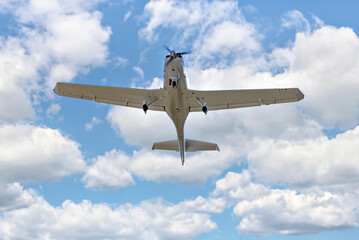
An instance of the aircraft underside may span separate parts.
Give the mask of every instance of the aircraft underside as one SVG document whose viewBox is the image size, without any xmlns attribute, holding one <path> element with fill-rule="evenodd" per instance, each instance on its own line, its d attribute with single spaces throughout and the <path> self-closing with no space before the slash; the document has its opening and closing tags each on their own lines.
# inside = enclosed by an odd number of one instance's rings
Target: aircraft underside
<svg viewBox="0 0 359 240">
<path fill-rule="evenodd" d="M 186 78 L 183 68 L 183 62 L 182 55 L 187 53 L 177 53 L 170 51 L 171 54 L 166 56 L 165 63 L 164 86 L 159 89 L 139 89 L 112 87 L 79 84 L 63 83 L 57 83 L 54 91 L 57 95 L 90 100 L 98 102 L 142 109 L 145 113 L 149 110 L 160 111 L 165 111 L 173 122 L 176 128 L 177 136 L 177 140 L 158 142 L 153 144 L 152 150 L 164 150 L 179 151 L 182 165 L 184 165 L 185 157 L 185 152 L 208 151 L 219 151 L 218 144 L 194 140 L 184 138 L 184 125 L 187 117 L 190 112 L 203 112 L 205 115 L 209 111 L 258 106 L 299 101 L 304 98 L 303 93 L 297 88 L 271 89 L 237 90 L 202 91 L 187 89 Z"/>
</svg>

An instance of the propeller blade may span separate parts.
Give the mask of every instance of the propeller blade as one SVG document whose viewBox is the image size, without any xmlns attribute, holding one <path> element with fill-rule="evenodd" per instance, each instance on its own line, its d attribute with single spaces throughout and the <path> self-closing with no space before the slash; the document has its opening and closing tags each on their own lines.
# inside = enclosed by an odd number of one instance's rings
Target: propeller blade
<svg viewBox="0 0 359 240">
<path fill-rule="evenodd" d="M 188 54 L 191 54 L 193 52 L 189 51 L 184 51 L 186 52 L 176 53 L 182 55 Z"/>
<path fill-rule="evenodd" d="M 171 53 L 171 50 L 165 45 L 163 45 L 164 48 L 170 53 Z"/>
</svg>

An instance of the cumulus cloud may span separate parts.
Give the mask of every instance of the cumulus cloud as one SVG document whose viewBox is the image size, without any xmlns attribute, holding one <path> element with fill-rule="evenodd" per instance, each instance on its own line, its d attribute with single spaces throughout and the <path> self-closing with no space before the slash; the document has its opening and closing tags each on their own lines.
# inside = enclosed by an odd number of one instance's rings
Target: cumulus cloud
<svg viewBox="0 0 359 240">
<path fill-rule="evenodd" d="M 105 63 L 107 56 L 107 42 L 111 33 L 110 28 L 101 26 L 101 13 L 91 10 L 97 1 L 61 1 L 54 0 L 46 1 L 31 0 L 27 1 L 18 1 L 11 3 L 5 2 L 0 5 L 14 16 L 19 25 L 19 35 L 0 38 L 0 103 L 0 120 L 8 122 L 12 122 L 36 117 L 34 106 L 52 94 L 51 90 L 57 81 L 71 81 L 78 73 L 86 73 L 90 67 L 101 65 Z"/>
<path fill-rule="evenodd" d="M 83 201 L 77 204 L 67 200 L 59 207 L 54 207 L 42 199 L 38 199 L 36 203 L 32 204 L 29 208 L 25 208 L 11 211 L 4 216 L 0 216 L 0 234 L 7 239 L 40 239 L 44 238 L 57 239 L 66 239 L 70 238 L 75 239 L 107 239 L 111 238 L 116 239 L 172 239 L 176 238 L 187 239 L 192 239 L 202 233 L 214 230 L 217 227 L 215 223 L 211 221 L 208 214 L 204 211 L 196 209 L 189 210 L 185 208 L 186 202 L 183 202 L 176 205 L 164 203 L 160 200 L 144 201 L 137 205 L 127 204 L 122 205 L 112 208 L 106 204 L 93 204 L 89 201 Z"/>
<path fill-rule="evenodd" d="M 131 174 L 127 169 L 127 167 L 129 164 L 129 157 L 122 153 L 114 150 L 105 154 L 104 156 L 98 156 L 93 165 L 88 168 L 83 179 L 86 183 L 86 187 L 89 188 L 107 189 L 108 188 L 118 188 L 135 184 Z"/>
<path fill-rule="evenodd" d="M 2 167 L 0 169 L 0 182 L 19 182 L 28 181 L 51 180 L 59 179 L 68 175 L 83 171 L 86 165 L 79 149 L 79 144 L 65 137 L 57 130 L 24 124 L 24 125 L 16 124 L 18 125 L 4 125 L 0 126 L 0 150 L 1 154 L 0 161 Z"/>
<path fill-rule="evenodd" d="M 30 189 L 28 190 L 24 190 L 22 186 L 18 183 L 10 183 L 8 184 L 0 183 L 0 211 L 7 211 L 20 208 L 27 207 L 34 203 L 35 202 L 37 197 L 35 192 L 34 191 Z"/>
<path fill-rule="evenodd" d="M 345 197 L 338 196 L 327 192 L 320 196 L 308 194 L 299 194 L 295 191 L 291 190 L 271 190 L 270 194 L 254 200 L 250 201 L 245 200 L 238 203 L 234 209 L 234 214 L 242 219 L 237 229 L 242 233 L 259 235 L 280 234 L 309 234 L 318 233 L 329 230 L 337 230 L 354 227 L 358 227 L 356 215 L 355 206 L 346 201 Z"/>
<path fill-rule="evenodd" d="M 353 127 L 358 123 L 359 111 L 358 102 L 359 98 L 355 90 L 359 88 L 357 79 L 359 60 L 358 56 L 359 50 L 359 39 L 352 29 L 348 28 L 337 28 L 325 26 L 308 35 L 303 33 L 298 33 L 292 50 L 292 56 L 288 72 L 285 76 L 292 79 L 296 82 L 297 86 L 301 88 L 306 95 L 306 99 L 303 103 L 303 107 L 312 117 L 325 126 L 332 127 L 339 125 L 340 128 L 345 129 Z"/>
<path fill-rule="evenodd" d="M 157 1 L 153 0 L 146 4 L 144 12 L 144 18 L 146 22 L 146 26 L 139 31 L 139 36 L 149 41 L 157 41 L 159 29 L 163 29 L 174 32 L 174 40 L 175 44 L 181 43 L 182 47 L 190 37 L 195 37 L 193 43 L 192 49 L 195 54 L 191 58 L 197 63 L 208 65 L 209 61 L 215 59 L 215 56 L 247 56 L 258 52 L 261 48 L 260 40 L 261 36 L 254 26 L 245 20 L 237 1 L 217 1 L 209 2 L 200 0 L 188 2 L 184 1 L 164 0 Z M 224 58 L 219 61 L 222 65 L 227 63 Z"/>
<path fill-rule="evenodd" d="M 81 1 L 75 1 L 73 4 L 66 0 L 65 4 L 60 4 L 57 0 L 53 0 L 44 5 L 39 1 L 31 0 L 21 8 L 17 10 L 17 17 L 22 24 L 30 23 L 34 24 L 35 28 L 25 28 L 24 32 L 26 37 L 22 40 L 26 48 L 30 49 L 35 54 L 39 57 L 51 60 L 48 70 L 47 83 L 52 88 L 57 81 L 70 81 L 77 73 L 86 73 L 88 66 L 98 66 L 105 62 L 107 55 L 107 42 L 111 33 L 110 28 L 101 26 L 101 13 L 96 11 L 90 12 L 88 8 L 88 4 L 84 4 L 81 9 Z M 57 72 L 67 73 L 63 75 Z"/>
<path fill-rule="evenodd" d="M 323 136 L 318 138 L 301 141 L 269 140 L 258 140 L 255 148 L 248 156 L 250 170 L 254 172 L 256 179 L 263 181 L 279 184 L 292 185 L 306 187 L 316 185 L 320 185 L 327 188 L 332 189 L 344 190 L 348 192 L 359 187 L 358 183 L 359 179 L 359 154 L 358 150 L 359 138 L 359 126 L 340 135 L 339 133 L 333 140 Z"/>
<path fill-rule="evenodd" d="M 237 173 L 229 172 L 224 178 L 217 181 L 215 190 L 212 192 L 217 197 L 222 196 L 234 207 L 233 211 L 236 216 L 241 218 L 238 228 L 240 233 L 259 235 L 282 234 L 301 234 L 318 233 L 329 230 L 350 228 L 358 226 L 357 217 L 356 202 L 352 196 L 340 195 L 333 194 L 329 192 L 311 193 L 301 193 L 294 190 L 284 189 L 272 189 L 261 184 L 252 182 L 250 174 L 246 169 L 241 173 Z"/>
<path fill-rule="evenodd" d="M 180 161 L 180 155 L 176 152 L 153 152 L 149 150 L 134 151 L 132 155 L 127 155 L 119 151 L 106 152 L 104 156 L 99 156 L 87 170 L 83 179 L 86 183 L 86 187 L 102 189 L 126 187 L 134 184 L 133 176 L 142 179 L 159 182 L 169 181 L 170 182 L 178 182 L 184 184 L 203 184 L 208 177 L 218 175 L 232 164 L 235 159 L 234 151 L 229 149 L 223 148 L 220 153 L 216 152 L 204 152 L 197 154 L 187 154 L 185 167 L 181 166 Z"/>
<path fill-rule="evenodd" d="M 12 122 L 27 118 L 35 118 L 35 110 L 32 105 L 32 100 L 29 95 L 29 91 L 37 89 L 37 81 L 39 81 L 39 75 L 34 69 L 38 68 L 39 63 L 31 59 L 26 53 L 19 40 L 14 38 L 9 38 L 6 40 L 0 37 L 0 121 Z"/>
</svg>

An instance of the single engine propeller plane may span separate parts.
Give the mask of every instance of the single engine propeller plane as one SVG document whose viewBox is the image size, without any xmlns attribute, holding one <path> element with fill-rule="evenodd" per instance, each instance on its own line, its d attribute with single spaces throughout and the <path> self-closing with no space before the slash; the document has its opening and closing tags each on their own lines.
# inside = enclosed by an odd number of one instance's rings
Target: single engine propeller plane
<svg viewBox="0 0 359 240">
<path fill-rule="evenodd" d="M 184 125 L 187 117 L 190 112 L 198 112 L 202 111 L 205 115 L 209 111 L 215 110 L 239 108 L 282 103 L 301 101 L 304 97 L 303 93 L 297 88 L 275 89 L 239 90 L 201 91 L 189 89 L 187 87 L 182 55 L 189 53 L 189 52 L 176 53 L 175 51 L 165 48 L 171 53 L 165 57 L 164 78 L 164 84 L 163 88 L 157 89 L 138 89 L 102 86 L 78 84 L 62 83 L 58 82 L 53 90 L 57 95 L 90 100 L 102 103 L 118 105 L 136 108 L 142 108 L 145 114 L 148 110 L 161 111 L 166 112 L 173 122 L 176 128 L 177 134 L 177 140 L 166 141 L 154 143 L 152 149 L 180 151 L 182 165 L 184 165 L 185 157 L 185 152 L 207 151 L 214 150 L 220 151 L 217 144 L 193 140 L 184 138 Z"/>
</svg>

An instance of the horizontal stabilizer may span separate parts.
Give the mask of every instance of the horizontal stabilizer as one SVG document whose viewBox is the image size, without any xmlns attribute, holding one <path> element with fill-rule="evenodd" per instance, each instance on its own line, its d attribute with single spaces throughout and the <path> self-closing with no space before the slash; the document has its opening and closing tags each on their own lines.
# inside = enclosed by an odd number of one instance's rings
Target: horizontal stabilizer
<svg viewBox="0 0 359 240">
<path fill-rule="evenodd" d="M 188 139 L 186 139 L 185 142 L 185 151 L 188 152 L 204 151 L 208 151 L 215 150 L 220 151 L 220 150 L 217 144 L 213 143 L 203 142 L 204 141 L 199 141 Z"/>
<path fill-rule="evenodd" d="M 178 140 L 170 140 L 172 141 L 157 142 L 153 144 L 152 150 L 158 149 L 159 150 L 166 150 L 179 151 L 178 142 Z"/>
<path fill-rule="evenodd" d="M 220 150 L 217 144 L 200 141 L 193 140 L 189 139 L 185 139 L 185 151 L 188 152 L 206 151 L 210 151 L 215 150 L 220 151 Z M 154 143 L 152 149 L 153 150 L 166 150 L 179 151 L 178 140 L 169 140 L 171 141 L 158 142 Z"/>
</svg>

